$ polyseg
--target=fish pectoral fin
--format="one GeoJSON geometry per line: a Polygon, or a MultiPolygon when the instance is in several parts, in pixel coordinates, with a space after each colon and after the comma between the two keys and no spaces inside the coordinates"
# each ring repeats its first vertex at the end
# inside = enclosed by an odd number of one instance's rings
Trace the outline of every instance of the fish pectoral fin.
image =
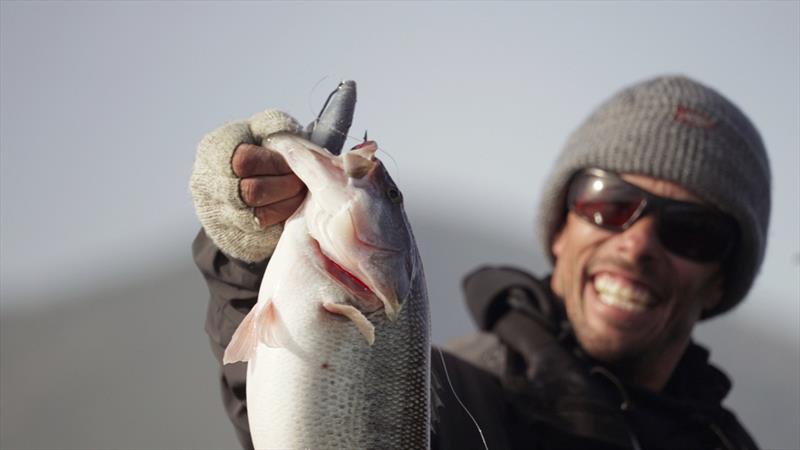
{"type": "Polygon", "coordinates": [[[280,319],[278,312],[271,300],[263,307],[254,307],[244,318],[235,331],[223,355],[223,365],[241,361],[246,363],[254,356],[259,341],[270,347],[285,347],[285,343],[288,342],[288,332],[280,319]]]}
{"type": "Polygon", "coordinates": [[[257,308],[253,308],[244,318],[235,331],[223,355],[223,364],[228,364],[241,361],[246,363],[254,356],[257,343],[256,317],[259,312],[257,308]]]}
{"type": "Polygon", "coordinates": [[[289,333],[280,317],[279,312],[272,301],[266,307],[259,319],[259,325],[261,341],[269,347],[278,348],[287,347],[287,343],[291,341],[289,338],[289,333]]]}
{"type": "Polygon", "coordinates": [[[354,323],[356,327],[366,339],[369,346],[373,345],[375,339],[374,326],[358,309],[350,305],[326,302],[322,304],[323,308],[330,313],[341,315],[346,317],[354,323]]]}

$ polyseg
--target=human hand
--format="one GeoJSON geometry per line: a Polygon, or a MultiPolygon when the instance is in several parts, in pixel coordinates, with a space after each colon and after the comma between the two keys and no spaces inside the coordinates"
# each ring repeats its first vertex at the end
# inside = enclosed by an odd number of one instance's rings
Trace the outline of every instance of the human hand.
{"type": "Polygon", "coordinates": [[[269,110],[256,114],[245,121],[229,123],[206,135],[199,143],[190,181],[190,188],[197,215],[206,233],[218,248],[231,257],[247,262],[260,262],[271,255],[282,232],[284,222],[301,203],[305,193],[305,187],[289,169],[282,157],[272,151],[258,145],[266,137],[273,133],[284,132],[303,135],[303,130],[297,121],[287,114],[279,111],[269,110]],[[258,136],[254,136],[254,129],[258,131],[258,136]]]}
{"type": "Polygon", "coordinates": [[[236,147],[231,163],[234,174],[239,177],[239,193],[242,200],[247,206],[253,208],[253,213],[259,226],[265,228],[285,221],[299,206],[305,197],[306,187],[291,170],[281,155],[273,150],[253,144],[243,143],[236,147]]]}

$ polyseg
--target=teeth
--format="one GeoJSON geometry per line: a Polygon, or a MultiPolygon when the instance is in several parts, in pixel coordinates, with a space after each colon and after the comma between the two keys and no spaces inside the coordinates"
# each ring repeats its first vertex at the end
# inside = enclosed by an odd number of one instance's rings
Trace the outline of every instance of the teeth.
{"type": "Polygon", "coordinates": [[[621,308],[630,311],[642,311],[654,301],[648,290],[608,274],[600,274],[594,277],[594,288],[598,292],[600,300],[605,304],[621,308]]]}

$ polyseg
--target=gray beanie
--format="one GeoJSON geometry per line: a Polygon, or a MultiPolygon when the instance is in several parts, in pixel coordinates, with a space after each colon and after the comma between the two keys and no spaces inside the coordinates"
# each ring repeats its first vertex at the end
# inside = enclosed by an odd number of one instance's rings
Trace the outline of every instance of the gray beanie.
{"type": "Polygon", "coordinates": [[[540,243],[549,253],[553,237],[563,224],[566,213],[565,199],[567,184],[573,174],[582,169],[593,167],[621,173],[641,174],[675,182],[737,220],[742,235],[726,268],[723,298],[718,306],[704,314],[704,319],[732,309],[746,296],[763,261],[770,211],[770,191],[771,177],[768,158],[758,131],[745,115],[733,104],[715,90],[683,76],[664,76],[626,88],[601,105],[569,138],[545,185],[539,209],[538,228],[540,243]]]}

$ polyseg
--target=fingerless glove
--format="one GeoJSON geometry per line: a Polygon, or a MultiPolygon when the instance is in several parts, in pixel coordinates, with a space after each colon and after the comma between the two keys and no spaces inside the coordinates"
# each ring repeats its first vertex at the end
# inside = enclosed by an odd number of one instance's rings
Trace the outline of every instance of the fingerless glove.
{"type": "Polygon", "coordinates": [[[234,173],[231,162],[235,149],[242,143],[261,145],[261,140],[271,133],[286,132],[303,135],[303,128],[294,118],[280,111],[269,110],[256,114],[248,120],[227,124],[206,135],[198,145],[190,182],[190,189],[196,213],[205,231],[219,249],[231,257],[248,262],[259,262],[269,257],[274,250],[283,228],[282,222],[263,229],[258,223],[252,209],[242,201],[239,185],[240,178],[234,173]],[[258,129],[258,137],[254,137],[253,128],[258,129]]]}

